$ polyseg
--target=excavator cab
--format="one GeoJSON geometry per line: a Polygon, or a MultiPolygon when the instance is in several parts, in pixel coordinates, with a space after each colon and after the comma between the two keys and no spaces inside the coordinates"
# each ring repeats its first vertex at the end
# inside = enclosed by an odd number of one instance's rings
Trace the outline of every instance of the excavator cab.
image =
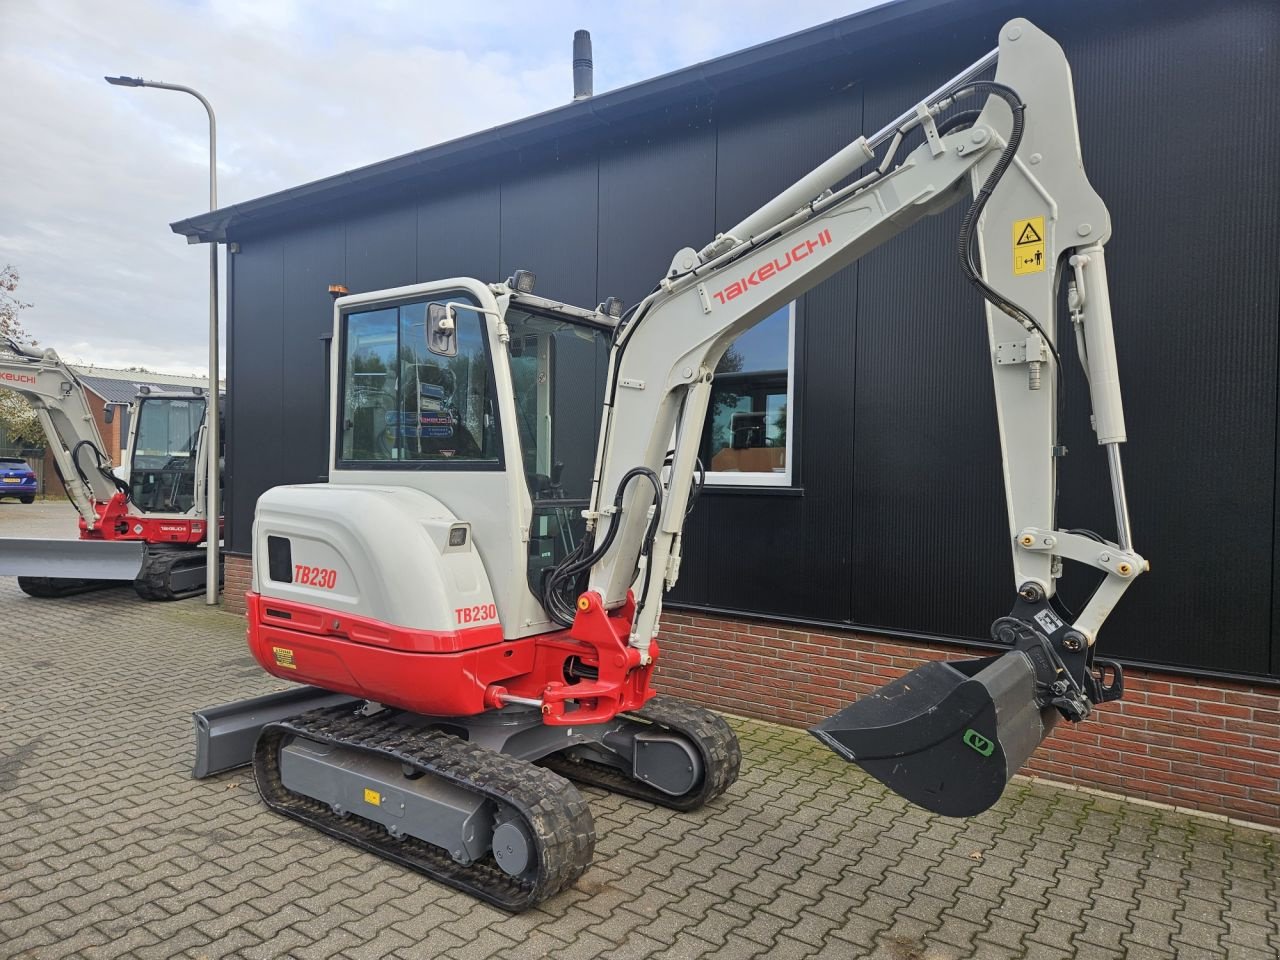
{"type": "Polygon", "coordinates": [[[197,468],[207,403],[205,396],[189,394],[161,394],[149,392],[139,397],[134,416],[134,426],[130,452],[129,481],[131,502],[146,514],[155,512],[185,514],[195,506],[197,468]]]}

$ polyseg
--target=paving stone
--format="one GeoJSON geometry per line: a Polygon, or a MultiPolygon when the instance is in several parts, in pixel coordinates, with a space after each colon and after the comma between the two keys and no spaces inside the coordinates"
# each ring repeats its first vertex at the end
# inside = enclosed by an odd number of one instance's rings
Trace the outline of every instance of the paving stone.
{"type": "Polygon", "coordinates": [[[243,647],[243,621],[197,603],[143,604],[126,591],[108,591],[52,603],[33,602],[0,578],[0,601],[14,630],[0,639],[0,660],[25,692],[21,712],[0,707],[0,960],[227,958],[375,958],[684,960],[869,956],[883,960],[1112,960],[1271,959],[1280,954],[1280,880],[1274,835],[1035,784],[1015,783],[995,809],[965,822],[932,817],[886,791],[798,730],[733,719],[744,748],[744,776],[726,795],[701,811],[682,815],[593,789],[585,790],[600,835],[595,864],[577,887],[523,915],[510,916],[264,810],[246,770],[191,781],[190,710],[282,688],[256,668],[243,647]],[[77,664],[74,678],[41,665],[56,642],[60,662],[77,664]]]}

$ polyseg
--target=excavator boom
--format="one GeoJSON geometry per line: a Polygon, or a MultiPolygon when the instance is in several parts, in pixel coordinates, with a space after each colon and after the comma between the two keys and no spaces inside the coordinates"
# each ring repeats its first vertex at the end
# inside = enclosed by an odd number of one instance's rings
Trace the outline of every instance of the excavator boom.
{"type": "MultiPolygon", "coordinates": [[[[997,52],[978,61],[882,132],[859,139],[703,249],[679,251],[667,276],[622,325],[613,348],[588,525],[594,533],[586,591],[595,603],[618,610],[639,582],[629,640],[644,664],[657,632],[663,596],[679,575],[681,532],[716,365],[734,340],[760,320],[916,222],[973,194],[958,242],[963,269],[984,298],[1002,452],[1014,575],[1013,610],[993,625],[992,638],[1014,649],[982,666],[929,665],[817,726],[816,736],[916,802],[941,812],[968,814],[987,808],[1061,715],[1076,722],[1122,691],[1119,666],[1093,658],[1101,623],[1147,562],[1132,549],[1119,448],[1125,437],[1103,246],[1111,234],[1107,209],[1088,182],[1081,159],[1069,66],[1058,44],[1024,19],[1005,25],[997,52]],[[1114,542],[1057,527],[1055,511],[1062,356],[1057,344],[1056,299],[1065,273],[1099,440],[1108,450],[1117,533],[1114,542]],[[1056,584],[1066,559],[1101,572],[1103,581],[1077,616],[1056,600],[1056,584]],[[924,141],[894,167],[896,153],[905,137],[919,129],[924,141]],[[945,116],[950,107],[975,103],[979,111],[945,116]],[[995,81],[976,79],[995,60],[995,81]],[[843,187],[840,183],[872,163],[871,171],[843,187]],[[671,463],[666,489],[656,478],[671,463]]],[[[576,578],[553,576],[551,606],[579,588],[576,578]]]]}

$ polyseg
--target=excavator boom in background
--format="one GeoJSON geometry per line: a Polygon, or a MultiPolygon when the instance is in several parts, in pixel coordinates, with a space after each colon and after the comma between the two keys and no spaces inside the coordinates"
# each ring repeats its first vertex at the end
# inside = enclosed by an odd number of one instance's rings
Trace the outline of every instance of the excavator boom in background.
{"type": "Polygon", "coordinates": [[[1025,19],[1005,24],[996,49],[872,136],[859,138],[706,246],[679,250],[653,291],[627,312],[612,298],[589,310],[536,296],[534,275],[519,270],[504,284],[454,278],[336,299],[329,483],[274,487],[257,501],[247,639],[255,659],[272,674],[308,687],[197,713],[197,775],[252,761],[261,795],[272,808],[499,905],[522,910],[570,884],[589,864],[595,829],[572,779],[685,811],[720,795],[737,777],[740,753],[731,729],[710,710],[655,694],[650,683],[659,655],[662,598],[680,574],[682,524],[699,490],[699,445],[717,365],[738,336],[902,231],[972,195],[957,244],[964,272],[984,299],[1006,487],[1013,575],[1011,608],[991,628],[1005,652],[978,660],[928,664],[842,710],[812,731],[825,743],[909,799],[935,812],[962,817],[986,810],[1059,719],[1077,722],[1123,691],[1119,666],[1094,656],[1102,622],[1147,562],[1133,549],[1119,451],[1125,438],[1104,253],[1110,216],[1083,173],[1069,66],[1059,46],[1025,19]],[[1060,384],[1065,373],[1055,311],[1063,279],[1099,443],[1107,449],[1115,511],[1115,539],[1058,525],[1055,514],[1060,384]],[[568,425],[556,394],[582,377],[557,355],[608,357],[591,475],[567,475],[562,452],[593,441],[568,425]],[[1056,598],[1066,560],[1092,568],[1102,581],[1078,615],[1056,598]]]}

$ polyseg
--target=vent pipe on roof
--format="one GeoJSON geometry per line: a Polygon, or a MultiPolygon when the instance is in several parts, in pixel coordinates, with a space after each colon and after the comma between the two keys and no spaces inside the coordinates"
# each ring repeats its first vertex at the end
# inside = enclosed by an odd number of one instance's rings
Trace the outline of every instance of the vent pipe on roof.
{"type": "Polygon", "coordinates": [[[591,36],[588,30],[577,30],[574,35],[573,44],[573,97],[574,101],[588,99],[593,95],[593,69],[591,36]]]}

